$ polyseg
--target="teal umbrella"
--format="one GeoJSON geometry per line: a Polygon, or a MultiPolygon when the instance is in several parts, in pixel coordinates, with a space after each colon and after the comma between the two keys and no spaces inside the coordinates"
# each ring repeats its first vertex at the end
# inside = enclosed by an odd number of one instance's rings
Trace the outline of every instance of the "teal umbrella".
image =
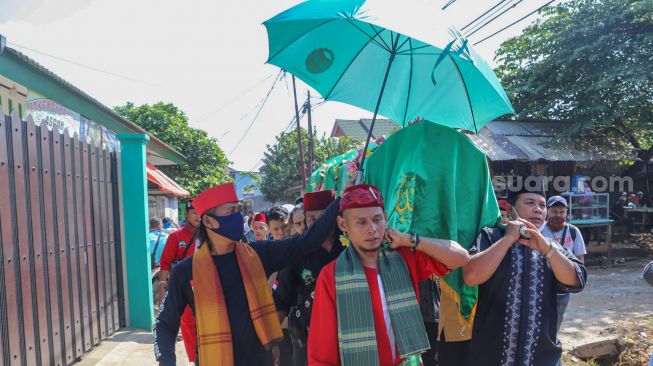
{"type": "Polygon", "coordinates": [[[324,99],[338,101],[364,108],[374,113],[365,151],[378,113],[404,125],[418,117],[446,126],[477,132],[484,124],[500,116],[514,112],[505,92],[490,67],[472,49],[459,33],[452,31],[439,32],[433,30],[434,22],[425,11],[413,11],[410,5],[418,0],[402,2],[383,0],[309,0],[293,7],[264,22],[268,33],[269,57],[267,62],[278,66],[297,76],[320,93],[324,99]],[[406,30],[398,32],[399,27],[406,30]]]}

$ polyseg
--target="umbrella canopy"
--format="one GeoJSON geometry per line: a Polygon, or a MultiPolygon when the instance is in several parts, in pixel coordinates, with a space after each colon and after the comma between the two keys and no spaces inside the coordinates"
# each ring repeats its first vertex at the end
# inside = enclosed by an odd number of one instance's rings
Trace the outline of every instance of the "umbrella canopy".
{"type": "Polygon", "coordinates": [[[477,132],[484,124],[500,116],[514,112],[505,92],[491,69],[456,31],[436,30],[432,16],[410,5],[419,1],[404,2],[349,0],[309,0],[287,10],[264,22],[269,38],[269,57],[267,62],[278,66],[294,74],[320,93],[324,99],[343,102],[376,112],[404,125],[419,117],[445,126],[477,132]]]}

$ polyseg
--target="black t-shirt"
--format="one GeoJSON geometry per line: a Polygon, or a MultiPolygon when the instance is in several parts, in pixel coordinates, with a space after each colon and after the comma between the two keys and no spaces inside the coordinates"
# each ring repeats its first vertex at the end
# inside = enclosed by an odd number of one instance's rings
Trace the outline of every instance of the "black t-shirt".
{"type": "Polygon", "coordinates": [[[330,252],[321,247],[298,263],[292,266],[285,268],[279,272],[276,282],[273,288],[273,295],[278,312],[281,311],[287,312],[291,333],[305,344],[307,339],[316,281],[322,268],[329,263],[337,258],[343,249],[341,243],[336,238],[330,252]]]}

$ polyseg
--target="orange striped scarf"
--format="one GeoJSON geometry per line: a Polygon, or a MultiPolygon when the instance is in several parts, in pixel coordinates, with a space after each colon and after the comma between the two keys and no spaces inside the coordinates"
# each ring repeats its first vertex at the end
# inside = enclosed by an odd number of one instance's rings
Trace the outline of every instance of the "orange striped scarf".
{"type": "MultiPolygon", "coordinates": [[[[200,365],[233,366],[234,360],[231,330],[223,290],[217,269],[213,261],[209,245],[205,241],[193,256],[192,268],[194,281],[195,316],[197,329],[200,365]]],[[[238,242],[235,249],[238,265],[242,276],[250,312],[256,333],[263,346],[269,348],[272,343],[282,339],[283,335],[262,264],[255,250],[243,242],[238,242]]]]}

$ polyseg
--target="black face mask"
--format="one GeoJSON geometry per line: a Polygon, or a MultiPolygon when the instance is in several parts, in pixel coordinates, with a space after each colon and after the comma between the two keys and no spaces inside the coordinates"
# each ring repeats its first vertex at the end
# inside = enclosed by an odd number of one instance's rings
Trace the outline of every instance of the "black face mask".
{"type": "Polygon", "coordinates": [[[208,229],[214,232],[231,240],[238,241],[242,239],[244,227],[243,222],[243,215],[239,212],[238,212],[225,216],[219,216],[212,214],[207,213],[206,215],[213,218],[219,223],[219,227],[216,229],[208,229]]]}

